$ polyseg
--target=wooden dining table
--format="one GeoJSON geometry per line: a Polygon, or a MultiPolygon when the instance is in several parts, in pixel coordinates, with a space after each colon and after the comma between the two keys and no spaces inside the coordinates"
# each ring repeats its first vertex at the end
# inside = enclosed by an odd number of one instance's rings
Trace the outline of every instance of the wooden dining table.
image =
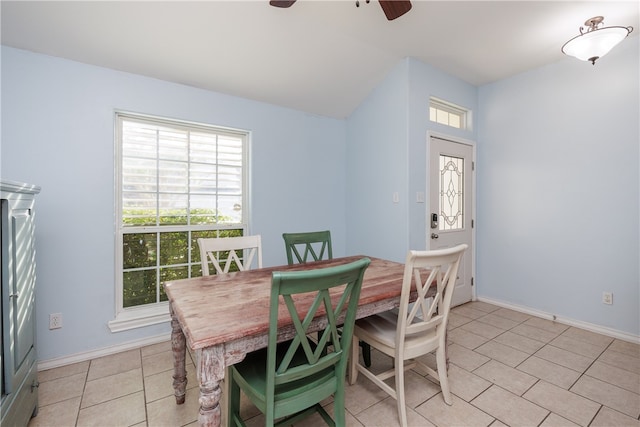
{"type": "MultiPolygon", "coordinates": [[[[184,403],[187,384],[185,362],[187,344],[195,354],[200,406],[198,420],[201,426],[219,426],[221,422],[221,410],[220,405],[222,394],[220,383],[224,378],[226,367],[242,361],[247,353],[267,346],[268,340],[270,295],[272,272],[277,271],[309,270],[344,264],[360,259],[365,256],[348,256],[321,261],[235,272],[167,282],[164,286],[169,302],[172,331],[171,337],[174,362],[173,386],[177,405],[184,403]]],[[[404,268],[404,264],[371,257],[371,262],[365,273],[356,318],[361,318],[395,308],[399,305],[404,268]]],[[[295,337],[295,332],[291,320],[282,318],[278,341],[284,341],[295,337]]],[[[319,317],[314,320],[308,332],[322,329],[327,320],[319,317]]]]}

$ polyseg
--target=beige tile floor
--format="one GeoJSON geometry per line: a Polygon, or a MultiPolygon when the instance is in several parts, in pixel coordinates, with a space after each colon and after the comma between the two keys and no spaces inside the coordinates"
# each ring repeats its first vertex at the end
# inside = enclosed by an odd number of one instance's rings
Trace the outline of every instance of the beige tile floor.
{"type": "MultiPolygon", "coordinates": [[[[452,406],[445,405],[438,386],[415,371],[407,372],[407,395],[408,417],[410,426],[604,426],[640,426],[640,345],[631,343],[480,302],[473,302],[453,309],[449,325],[450,384],[454,397],[452,406]]],[[[39,372],[39,413],[28,426],[197,426],[198,398],[193,360],[188,360],[188,389],[185,405],[176,405],[172,393],[172,360],[170,343],[167,342],[89,361],[39,372]]],[[[349,386],[346,396],[348,426],[398,426],[395,401],[361,375],[355,385],[349,386]]],[[[260,426],[264,418],[245,401],[242,412],[249,426],[260,426]]],[[[373,353],[373,364],[378,370],[390,367],[392,361],[379,353],[373,353]]],[[[323,425],[318,416],[302,421],[301,426],[323,425]]],[[[333,403],[326,402],[331,413],[333,403]]]]}

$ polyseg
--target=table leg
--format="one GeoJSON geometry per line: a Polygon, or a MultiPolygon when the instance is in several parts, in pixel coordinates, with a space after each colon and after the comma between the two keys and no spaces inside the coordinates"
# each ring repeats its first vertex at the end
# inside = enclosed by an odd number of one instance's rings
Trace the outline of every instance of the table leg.
{"type": "Polygon", "coordinates": [[[197,376],[199,381],[200,391],[199,401],[200,405],[199,416],[198,420],[200,426],[207,427],[219,427],[221,424],[221,410],[220,405],[222,394],[220,383],[224,378],[225,372],[225,364],[224,351],[222,346],[215,346],[202,349],[196,350],[197,360],[197,376]]]}
{"type": "Polygon", "coordinates": [[[174,368],[173,385],[176,404],[183,404],[185,400],[186,387],[187,383],[185,364],[186,350],[186,340],[184,334],[174,313],[173,308],[170,303],[170,308],[172,332],[171,336],[174,368]]]}

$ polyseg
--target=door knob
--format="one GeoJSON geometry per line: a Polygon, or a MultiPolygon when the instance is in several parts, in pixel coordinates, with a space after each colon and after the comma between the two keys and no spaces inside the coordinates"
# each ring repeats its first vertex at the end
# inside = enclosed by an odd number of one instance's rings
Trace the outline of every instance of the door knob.
{"type": "Polygon", "coordinates": [[[431,236],[432,239],[438,239],[439,235],[435,233],[432,233],[431,236]]]}

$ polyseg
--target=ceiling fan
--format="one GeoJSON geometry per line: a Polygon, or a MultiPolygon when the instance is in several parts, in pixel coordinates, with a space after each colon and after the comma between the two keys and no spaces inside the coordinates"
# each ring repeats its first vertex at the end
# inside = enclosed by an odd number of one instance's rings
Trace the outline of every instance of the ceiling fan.
{"type": "MultiPolygon", "coordinates": [[[[409,11],[412,6],[410,1],[396,0],[379,0],[379,3],[385,14],[388,20],[393,20],[403,15],[409,11]]],[[[293,5],[296,0],[270,0],[270,5],[281,8],[287,8],[293,5]]],[[[356,0],[356,6],[359,6],[359,1],[356,0]]],[[[366,0],[367,4],[371,0],[366,0]]]]}

